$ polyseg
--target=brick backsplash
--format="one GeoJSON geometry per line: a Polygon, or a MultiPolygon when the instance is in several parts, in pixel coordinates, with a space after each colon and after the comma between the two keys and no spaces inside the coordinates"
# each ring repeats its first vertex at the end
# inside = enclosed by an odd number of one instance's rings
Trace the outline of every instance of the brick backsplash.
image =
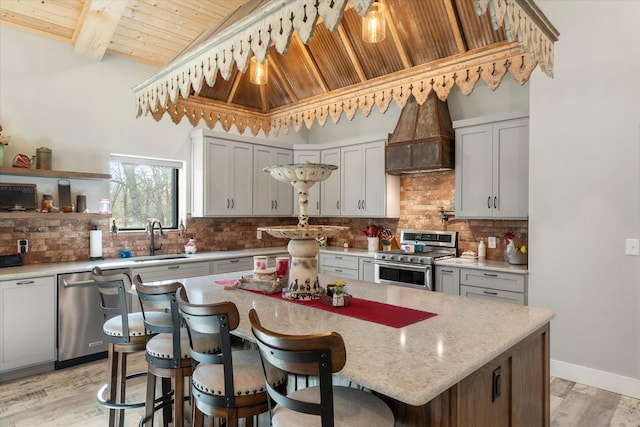
{"type": "MultiPolygon", "coordinates": [[[[370,224],[381,225],[397,234],[402,229],[453,230],[459,233],[459,253],[465,250],[476,250],[480,237],[496,236],[498,245],[496,249],[487,249],[487,259],[504,260],[505,245],[502,236],[509,229],[516,233],[516,243],[527,243],[528,220],[463,220],[452,217],[446,222],[442,221],[439,208],[452,209],[455,186],[455,173],[450,171],[401,176],[401,219],[353,218],[310,218],[310,224],[341,225],[351,228],[329,239],[329,245],[342,246],[346,241],[351,247],[367,248],[367,240],[362,231],[370,224]]],[[[96,226],[103,231],[103,257],[116,259],[127,240],[135,256],[149,255],[149,236],[143,232],[120,232],[115,235],[109,233],[111,219],[105,215],[88,214],[0,213],[0,254],[16,253],[17,239],[29,239],[29,253],[23,255],[23,263],[28,264],[87,260],[89,256],[89,230],[96,226]]],[[[262,232],[262,239],[257,239],[257,227],[268,226],[294,225],[298,221],[292,217],[279,218],[267,217],[238,218],[227,217],[223,218],[187,218],[187,231],[182,235],[176,230],[167,231],[159,240],[162,245],[161,254],[182,253],[190,235],[195,237],[199,252],[280,246],[286,245],[287,240],[274,238],[262,232]]]]}

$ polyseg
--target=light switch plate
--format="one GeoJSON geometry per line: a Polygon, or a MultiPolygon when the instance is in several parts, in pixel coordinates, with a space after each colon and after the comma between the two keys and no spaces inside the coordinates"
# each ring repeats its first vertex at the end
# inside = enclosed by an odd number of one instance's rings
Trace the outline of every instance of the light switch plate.
{"type": "Polygon", "coordinates": [[[626,252],[625,250],[626,255],[631,255],[640,256],[640,239],[635,239],[629,238],[627,239],[626,240],[626,252]]]}
{"type": "Polygon", "coordinates": [[[491,236],[489,237],[488,238],[488,248],[494,249],[495,247],[496,249],[496,237],[491,236]]]}

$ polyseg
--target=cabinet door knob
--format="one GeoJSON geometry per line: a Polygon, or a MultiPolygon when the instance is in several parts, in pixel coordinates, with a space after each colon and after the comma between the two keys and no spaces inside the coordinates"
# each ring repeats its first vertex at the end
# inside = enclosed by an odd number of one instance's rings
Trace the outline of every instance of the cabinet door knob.
{"type": "Polygon", "coordinates": [[[490,210],[491,208],[491,196],[489,196],[487,202],[487,206],[490,210]]]}
{"type": "Polygon", "coordinates": [[[497,196],[495,196],[494,199],[494,208],[497,209],[497,196]]]}
{"type": "Polygon", "coordinates": [[[277,200],[275,200],[274,203],[274,209],[277,209],[277,200]]]}
{"type": "Polygon", "coordinates": [[[362,200],[362,209],[365,210],[365,200],[362,200]]]}
{"type": "Polygon", "coordinates": [[[230,200],[228,199],[226,199],[226,208],[229,209],[230,205],[230,200]]]}
{"type": "Polygon", "coordinates": [[[231,199],[231,207],[233,210],[234,206],[234,199],[231,199]]]}

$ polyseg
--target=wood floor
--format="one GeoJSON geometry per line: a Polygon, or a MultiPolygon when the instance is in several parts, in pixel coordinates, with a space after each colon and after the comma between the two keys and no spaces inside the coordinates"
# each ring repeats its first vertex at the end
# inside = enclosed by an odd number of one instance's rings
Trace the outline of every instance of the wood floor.
{"type": "MultiPolygon", "coordinates": [[[[107,360],[103,360],[79,366],[2,383],[0,383],[0,427],[47,427],[51,426],[70,427],[101,427],[105,425],[105,410],[96,403],[96,392],[106,377],[107,360]]],[[[551,427],[640,427],[640,400],[635,399],[553,377],[551,384],[551,427]]],[[[129,390],[131,401],[144,399],[145,380],[141,378],[135,380],[129,390]]],[[[127,426],[137,426],[144,409],[129,410],[125,420],[127,426]]],[[[146,366],[143,355],[135,355],[130,364],[133,370],[145,370],[146,366]]],[[[260,422],[259,426],[267,426],[266,422],[260,422]]]]}

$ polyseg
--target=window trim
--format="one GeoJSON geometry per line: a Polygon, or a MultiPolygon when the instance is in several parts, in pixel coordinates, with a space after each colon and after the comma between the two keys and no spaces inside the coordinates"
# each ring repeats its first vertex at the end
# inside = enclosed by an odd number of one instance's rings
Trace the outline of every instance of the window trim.
{"type": "MultiPolygon", "coordinates": [[[[131,163],[142,165],[168,167],[173,168],[175,174],[174,181],[175,185],[174,192],[175,203],[176,209],[175,226],[171,227],[163,227],[164,230],[178,230],[179,225],[181,218],[184,218],[186,202],[184,198],[184,189],[186,185],[185,175],[186,167],[186,162],[184,161],[144,156],[127,155],[111,153],[108,162],[131,163]]],[[[146,228],[123,228],[122,232],[146,232],[146,228]]]]}

